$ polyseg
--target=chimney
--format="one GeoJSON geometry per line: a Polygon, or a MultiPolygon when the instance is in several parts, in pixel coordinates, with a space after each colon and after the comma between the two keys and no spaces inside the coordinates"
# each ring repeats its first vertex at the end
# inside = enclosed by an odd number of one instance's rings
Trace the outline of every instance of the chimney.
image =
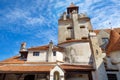
{"type": "Polygon", "coordinates": [[[24,42],[21,44],[20,51],[27,51],[26,47],[26,43],[24,42]]]}
{"type": "Polygon", "coordinates": [[[53,44],[52,39],[49,43],[49,51],[51,52],[53,48],[53,44]]]}
{"type": "Polygon", "coordinates": [[[67,20],[67,13],[65,11],[63,14],[63,20],[67,20]]]}

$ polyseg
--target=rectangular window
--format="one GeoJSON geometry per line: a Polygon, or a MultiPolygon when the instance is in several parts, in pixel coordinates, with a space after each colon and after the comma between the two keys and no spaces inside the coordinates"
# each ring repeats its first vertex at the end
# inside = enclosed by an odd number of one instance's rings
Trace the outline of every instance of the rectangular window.
{"type": "Polygon", "coordinates": [[[67,27],[67,29],[73,29],[73,27],[67,27]]]}
{"type": "Polygon", "coordinates": [[[53,56],[56,56],[56,51],[53,51],[53,56]]]}
{"type": "Polygon", "coordinates": [[[108,80],[117,80],[117,78],[116,74],[107,74],[108,78],[108,80]]]}
{"type": "Polygon", "coordinates": [[[82,39],[87,40],[89,38],[85,37],[82,37],[82,39]]]}
{"type": "Polygon", "coordinates": [[[85,26],[83,25],[81,25],[80,28],[85,28],[85,26]]]}
{"type": "Polygon", "coordinates": [[[73,38],[66,38],[66,40],[71,40],[73,38]]]}
{"type": "Polygon", "coordinates": [[[33,52],[33,56],[39,56],[40,52],[33,52]]]}

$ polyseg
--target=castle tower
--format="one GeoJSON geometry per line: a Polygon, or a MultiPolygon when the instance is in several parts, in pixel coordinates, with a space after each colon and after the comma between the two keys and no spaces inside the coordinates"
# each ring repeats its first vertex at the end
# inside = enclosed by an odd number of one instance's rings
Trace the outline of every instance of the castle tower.
{"type": "Polygon", "coordinates": [[[90,18],[88,17],[84,14],[78,14],[79,8],[80,7],[76,6],[72,3],[71,4],[67,9],[67,14],[65,11],[63,14],[61,18],[60,17],[58,24],[59,22],[59,28],[58,32],[59,30],[58,39],[59,37],[58,42],[59,44],[58,45],[65,48],[66,50],[66,56],[64,56],[67,61],[67,62],[74,63],[84,63],[88,65],[88,64],[92,62],[92,58],[90,57],[92,57],[91,53],[92,53],[90,46],[89,32],[92,28],[90,21],[90,18]]]}
{"type": "Polygon", "coordinates": [[[58,44],[60,47],[64,47],[66,51],[65,52],[64,58],[65,62],[72,64],[83,65],[92,65],[90,66],[94,67],[95,71],[91,71],[93,78],[92,80],[107,80],[107,77],[103,62],[103,57],[102,52],[98,44],[97,45],[98,41],[96,35],[92,30],[92,26],[90,20],[90,18],[85,14],[78,14],[79,12],[79,7],[74,5],[72,2],[71,4],[67,9],[67,14],[65,11],[59,20],[58,23],[59,23],[58,28],[59,28],[58,39],[58,44]],[[102,74],[103,73],[105,74],[102,74]]]}
{"type": "Polygon", "coordinates": [[[67,14],[65,11],[59,20],[58,22],[59,26],[58,43],[60,43],[71,40],[79,40],[83,39],[88,38],[88,34],[91,29],[92,31],[91,21],[90,23],[90,18],[86,16],[88,15],[84,14],[78,14],[79,10],[79,7],[74,5],[72,2],[71,4],[68,8],[67,6],[67,14]]]}

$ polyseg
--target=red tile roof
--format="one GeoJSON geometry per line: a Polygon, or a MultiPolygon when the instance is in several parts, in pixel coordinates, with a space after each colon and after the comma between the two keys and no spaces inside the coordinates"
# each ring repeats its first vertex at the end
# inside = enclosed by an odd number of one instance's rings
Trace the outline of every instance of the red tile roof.
{"type": "Polygon", "coordinates": [[[92,66],[93,65],[70,65],[64,64],[60,66],[62,69],[67,70],[94,70],[92,66]]]}
{"type": "Polygon", "coordinates": [[[1,61],[0,60],[0,65],[3,64],[56,64],[56,62],[28,62],[24,60],[22,60],[21,61],[20,56],[14,56],[14,57],[1,61]]]}
{"type": "Polygon", "coordinates": [[[120,36],[115,30],[111,30],[109,43],[108,44],[106,48],[107,53],[109,56],[110,52],[111,52],[115,51],[120,50],[120,36]]]}
{"type": "MultiPolygon", "coordinates": [[[[31,64],[27,65],[21,65],[23,64],[19,65],[1,65],[0,68],[0,73],[15,73],[13,72],[18,73],[24,72],[22,73],[29,72],[50,72],[50,70],[51,70],[57,65],[29,65],[31,64]]],[[[92,66],[86,65],[58,65],[64,70],[71,70],[69,71],[74,70],[88,70],[86,71],[90,70],[94,70],[92,66]]]]}
{"type": "MultiPolygon", "coordinates": [[[[95,30],[93,31],[97,34],[102,30],[103,30],[108,33],[110,34],[111,30],[112,29],[97,29],[99,30],[95,30]]],[[[115,31],[119,33],[120,33],[120,28],[114,28],[115,31]]]]}
{"type": "MultiPolygon", "coordinates": [[[[20,60],[19,61],[19,57],[15,57],[17,56],[14,57],[0,62],[0,73],[24,73],[28,72],[26,73],[31,72],[48,72],[52,69],[57,65],[57,62],[28,62],[20,60]]],[[[69,64],[71,65],[65,64],[60,64],[62,65],[58,65],[64,70],[93,70],[93,67],[90,65],[73,65],[69,64]]]]}
{"type": "MultiPolygon", "coordinates": [[[[38,50],[48,50],[49,48],[49,46],[47,45],[43,45],[45,46],[40,46],[36,47],[28,48],[28,50],[35,50],[33,51],[38,50]]],[[[61,47],[55,46],[54,45],[52,50],[57,51],[64,52],[64,49],[61,47]]]]}
{"type": "Polygon", "coordinates": [[[85,39],[79,40],[71,39],[73,40],[68,40],[64,42],[57,44],[59,45],[68,43],[73,42],[89,42],[89,39],[85,39]]]}
{"type": "Polygon", "coordinates": [[[11,63],[12,64],[17,64],[15,63],[20,64],[22,64],[26,62],[24,60],[20,60],[20,56],[14,56],[14,57],[1,61],[0,60],[0,65],[2,63],[3,64],[7,64],[11,63]]]}
{"type": "Polygon", "coordinates": [[[28,48],[28,50],[48,50],[49,46],[47,45],[43,45],[45,46],[40,46],[28,48]]]}
{"type": "Polygon", "coordinates": [[[48,72],[55,67],[53,66],[55,65],[48,65],[34,66],[30,65],[32,66],[26,66],[20,65],[22,66],[9,65],[2,65],[4,66],[0,66],[0,72],[7,72],[5,73],[10,72],[8,73],[13,72],[48,72]]]}

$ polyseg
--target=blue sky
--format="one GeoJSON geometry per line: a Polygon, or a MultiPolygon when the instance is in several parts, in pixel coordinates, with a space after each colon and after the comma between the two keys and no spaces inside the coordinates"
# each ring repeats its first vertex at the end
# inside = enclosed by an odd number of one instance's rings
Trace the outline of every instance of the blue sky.
{"type": "MultiPolygon", "coordinates": [[[[27,43],[27,47],[36,46],[47,44],[48,44],[50,40],[53,40],[54,43],[57,44],[58,24],[59,23],[57,23],[60,16],[66,9],[66,7],[70,5],[71,1],[71,0],[0,0],[0,60],[4,60],[5,59],[13,56],[18,54],[19,52],[20,45],[22,42],[26,42],[27,43]]],[[[120,1],[118,0],[72,0],[73,3],[78,6],[79,6],[79,13],[84,13],[88,15],[91,19],[92,24],[94,29],[98,29],[115,27],[119,27],[120,25],[120,1]]]]}

